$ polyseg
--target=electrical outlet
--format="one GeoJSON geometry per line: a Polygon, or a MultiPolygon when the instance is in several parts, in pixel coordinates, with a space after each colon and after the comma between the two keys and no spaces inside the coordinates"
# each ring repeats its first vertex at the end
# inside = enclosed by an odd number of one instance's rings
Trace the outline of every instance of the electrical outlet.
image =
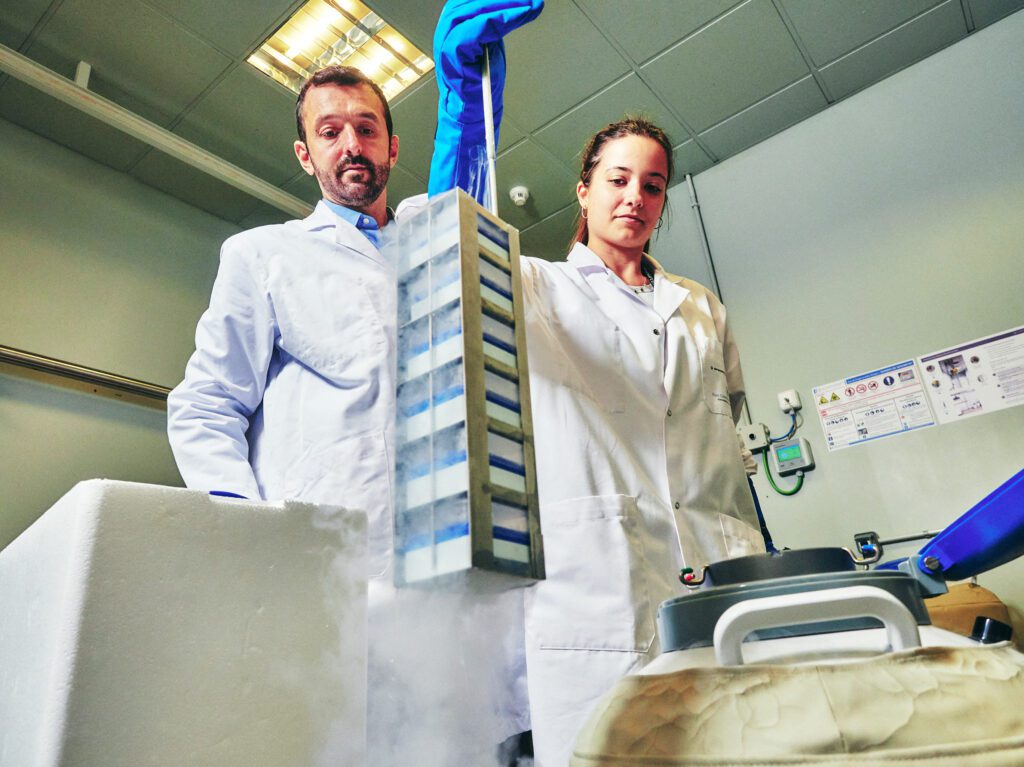
{"type": "Polygon", "coordinates": [[[795,412],[800,410],[802,406],[799,394],[794,388],[777,393],[778,404],[783,413],[789,414],[791,412],[795,412]]]}
{"type": "Polygon", "coordinates": [[[737,433],[747,449],[754,453],[758,453],[766,449],[769,444],[769,431],[765,424],[761,423],[756,423],[748,425],[742,424],[737,426],[737,433]]]}

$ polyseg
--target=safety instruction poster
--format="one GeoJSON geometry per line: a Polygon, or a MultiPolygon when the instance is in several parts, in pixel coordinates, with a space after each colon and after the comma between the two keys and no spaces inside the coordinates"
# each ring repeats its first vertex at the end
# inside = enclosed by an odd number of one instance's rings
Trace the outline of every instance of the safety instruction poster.
{"type": "Polygon", "coordinates": [[[1024,404],[1024,326],[920,357],[919,364],[934,411],[940,423],[948,423],[1018,405],[1024,404]]]}
{"type": "Polygon", "coordinates": [[[861,443],[909,431],[935,425],[924,386],[913,359],[813,388],[812,392],[828,447],[830,452],[861,443]]]}

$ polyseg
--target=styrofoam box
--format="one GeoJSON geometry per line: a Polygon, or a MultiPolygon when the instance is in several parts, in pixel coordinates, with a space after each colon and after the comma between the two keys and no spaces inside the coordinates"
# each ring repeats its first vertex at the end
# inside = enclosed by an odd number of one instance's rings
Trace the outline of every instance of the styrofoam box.
{"type": "Polygon", "coordinates": [[[5,767],[139,767],[146,765],[229,767],[365,764],[366,707],[366,521],[364,513],[295,503],[278,504],[214,498],[203,492],[93,479],[77,485],[0,554],[0,766],[5,767]]]}

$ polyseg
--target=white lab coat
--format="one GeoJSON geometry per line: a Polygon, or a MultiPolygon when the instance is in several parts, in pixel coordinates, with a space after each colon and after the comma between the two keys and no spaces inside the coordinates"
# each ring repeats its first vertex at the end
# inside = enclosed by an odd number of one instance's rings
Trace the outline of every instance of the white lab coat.
{"type": "Polygon", "coordinates": [[[291,499],[363,509],[369,516],[371,573],[382,574],[390,563],[393,422],[395,411],[395,367],[396,321],[394,269],[355,227],[339,218],[322,201],[308,218],[254,229],[232,236],[224,244],[209,307],[196,329],[196,350],[187,365],[184,379],[168,396],[168,435],[181,475],[190,488],[231,491],[253,499],[291,499]]]}
{"type": "MultiPolygon", "coordinates": [[[[168,435],[180,472],[189,488],[232,491],[250,498],[299,500],[365,510],[369,521],[371,673],[371,742],[394,738],[395,698],[410,698],[417,652],[425,652],[434,674],[453,667],[471,674],[473,658],[486,658],[487,670],[499,675],[484,691],[468,690],[451,678],[454,689],[445,692],[472,702],[485,694],[498,710],[478,718],[491,744],[529,727],[522,656],[522,600],[516,591],[498,596],[436,595],[428,601],[436,616],[409,608],[408,600],[397,599],[391,584],[396,335],[395,270],[365,236],[321,202],[307,219],[249,230],[226,240],[209,307],[196,328],[196,351],[188,362],[184,380],[168,397],[168,435]],[[453,627],[448,643],[422,648],[383,634],[403,629],[413,638],[422,630],[429,636],[442,625],[453,627]]],[[[422,717],[423,706],[436,702],[431,699],[404,700],[412,715],[422,717]]],[[[443,739],[442,725],[430,734],[443,739]]]]}
{"type": "Polygon", "coordinates": [[[528,356],[547,579],[526,592],[527,668],[537,767],[566,767],[574,738],[593,704],[623,675],[646,664],[659,653],[654,615],[661,601],[684,593],[677,579],[680,568],[765,550],[734,430],[744,394],[739,360],[722,304],[700,284],[666,273],[656,264],[654,308],[645,304],[583,244],[577,244],[563,263],[523,258],[528,356]]]}

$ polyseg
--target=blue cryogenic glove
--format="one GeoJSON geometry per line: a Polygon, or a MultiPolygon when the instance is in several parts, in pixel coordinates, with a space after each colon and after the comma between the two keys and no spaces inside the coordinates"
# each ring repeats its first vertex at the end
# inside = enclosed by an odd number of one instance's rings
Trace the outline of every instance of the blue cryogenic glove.
{"type": "Polygon", "coordinates": [[[491,91],[496,145],[502,112],[505,70],[504,35],[538,17],[543,8],[543,0],[449,0],[442,11],[434,36],[434,55],[439,96],[437,129],[428,185],[428,195],[433,196],[457,186],[467,191],[483,204],[486,191],[486,158],[484,112],[482,98],[482,74],[485,49],[490,55],[491,91]]]}

